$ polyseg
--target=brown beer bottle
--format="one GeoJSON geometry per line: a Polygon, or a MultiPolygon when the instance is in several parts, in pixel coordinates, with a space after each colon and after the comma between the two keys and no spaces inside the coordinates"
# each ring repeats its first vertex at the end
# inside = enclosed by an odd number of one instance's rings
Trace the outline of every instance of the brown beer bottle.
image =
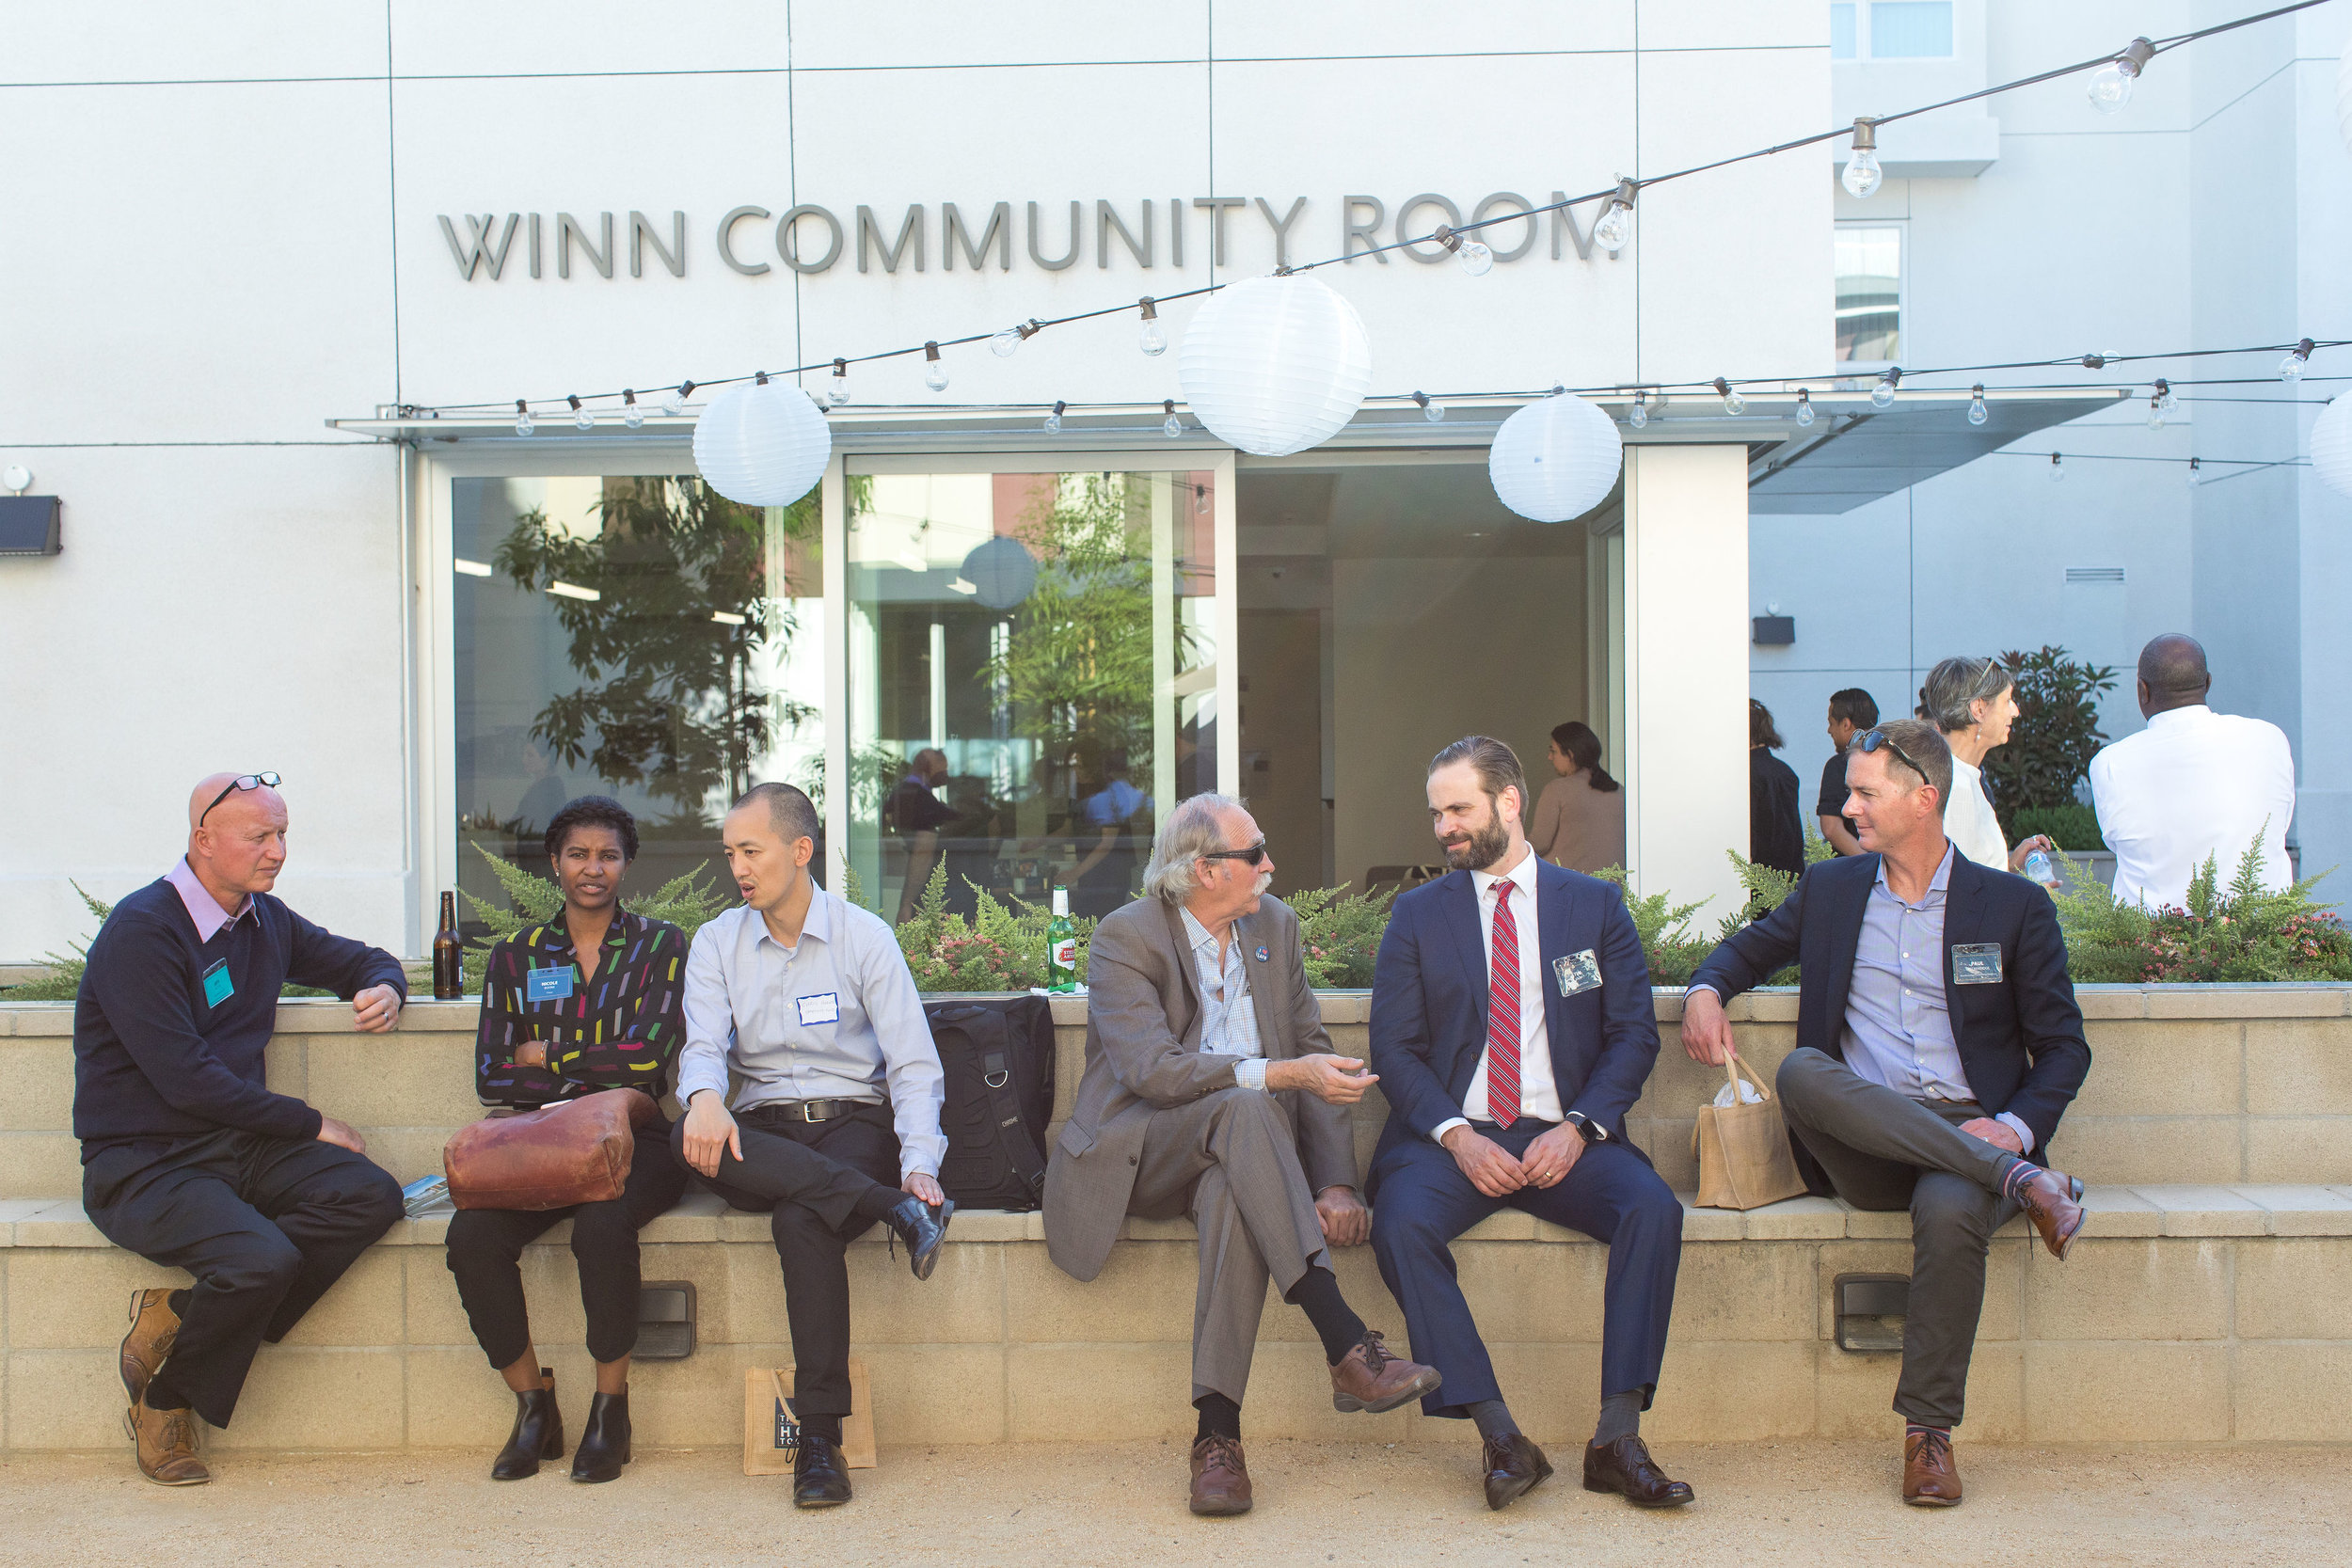
{"type": "Polygon", "coordinates": [[[444,891],[441,895],[439,926],[433,945],[434,994],[437,1000],[455,1000],[464,997],[464,986],[462,969],[463,946],[457,927],[454,892],[444,891]]]}

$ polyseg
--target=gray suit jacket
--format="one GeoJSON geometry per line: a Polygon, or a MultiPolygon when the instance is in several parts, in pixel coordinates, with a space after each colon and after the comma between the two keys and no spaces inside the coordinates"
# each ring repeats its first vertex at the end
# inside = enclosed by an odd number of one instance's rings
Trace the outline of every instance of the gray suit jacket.
{"type": "MultiPolygon", "coordinates": [[[[1200,1052],[1200,1001],[1198,977],[1179,910],[1153,897],[1129,903],[1100,921],[1089,946],[1087,1060],[1073,1109],[1049,1157],[1043,1214],[1050,1257],[1066,1274],[1089,1281],[1100,1273],[1125,1217],[1147,1127],[1152,1114],[1234,1086],[1236,1057],[1200,1052]]],[[[1245,954],[1262,1045],[1269,1061],[1331,1051],[1316,1001],[1305,979],[1298,917],[1281,901],[1267,895],[1257,912],[1235,922],[1232,938],[1245,954]]],[[[1304,1173],[1311,1190],[1359,1185],[1350,1109],[1293,1089],[1277,1095],[1290,1112],[1304,1173]]]]}

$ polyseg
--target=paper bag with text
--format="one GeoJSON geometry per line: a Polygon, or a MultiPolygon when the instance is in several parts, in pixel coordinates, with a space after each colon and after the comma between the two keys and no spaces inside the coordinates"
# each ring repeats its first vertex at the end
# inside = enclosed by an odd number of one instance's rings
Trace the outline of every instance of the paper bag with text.
{"type": "MultiPolygon", "coordinates": [[[[790,1474],[797,1457],[801,1430],[793,1396],[795,1370],[789,1366],[776,1369],[749,1369],[745,1375],[743,1446],[743,1473],[748,1476],[790,1474]]],[[[863,1359],[852,1357],[849,1363],[853,1409],[843,1420],[843,1459],[850,1468],[873,1468],[876,1464],[869,1382],[863,1359]]]]}

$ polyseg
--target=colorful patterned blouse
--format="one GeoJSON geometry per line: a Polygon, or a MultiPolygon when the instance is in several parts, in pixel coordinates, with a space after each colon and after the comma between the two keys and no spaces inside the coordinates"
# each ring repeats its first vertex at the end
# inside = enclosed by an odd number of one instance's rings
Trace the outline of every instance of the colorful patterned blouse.
{"type": "Polygon", "coordinates": [[[534,1106],[606,1088],[640,1086],[658,1099],[668,1092],[677,1053],[684,1037],[681,999],[687,943],[678,927],[619,909],[610,928],[594,978],[583,975],[567,928],[561,919],[495,944],[488,958],[477,1043],[478,1096],[486,1103],[534,1106]],[[548,1045],[547,1068],[516,1066],[516,1048],[534,1039],[548,1045]]]}

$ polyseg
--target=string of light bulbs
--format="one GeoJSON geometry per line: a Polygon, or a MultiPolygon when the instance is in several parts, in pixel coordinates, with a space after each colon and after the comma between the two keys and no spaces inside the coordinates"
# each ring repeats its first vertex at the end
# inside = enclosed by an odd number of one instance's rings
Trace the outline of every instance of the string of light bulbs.
{"type": "MultiPolygon", "coordinates": [[[[1645,178],[1621,176],[1607,188],[1486,218],[1438,227],[1430,232],[1277,269],[1281,277],[1309,272],[1361,257],[1434,244],[1452,255],[1469,276],[1485,276],[1494,264],[1493,251],[1476,236],[1483,229],[1603,201],[1594,230],[1594,241],[1614,255],[1630,243],[1636,204],[1645,188],[1851,136],[1853,150],[1842,177],[1848,190],[1859,198],[1875,192],[1883,177],[1874,148],[1877,127],[2089,71],[2094,73],[2088,91],[2093,106],[2110,115],[2127,107],[2137,81],[2154,57],[2186,44],[2315,7],[2328,0],[2295,0],[2289,4],[2159,40],[2137,37],[2122,49],[1917,107],[1858,119],[1850,125],[1645,178]]],[[[923,354],[926,387],[938,393],[951,383],[942,351],[986,341],[997,356],[1009,356],[1031,338],[1047,329],[1136,310],[1139,313],[1138,348],[1150,357],[1165,354],[1169,339],[1157,312],[1166,304],[1213,294],[1232,285],[1212,284],[1054,317],[1031,317],[1009,326],[853,356],[836,356],[772,372],[759,372],[699,382],[691,379],[647,391],[666,416],[680,417],[694,391],[830,371],[822,400],[829,408],[850,404],[849,367],[923,354]]],[[[516,434],[530,436],[535,427],[533,404],[562,404],[580,430],[595,428],[598,405],[612,405],[628,428],[641,428],[647,415],[636,388],[609,392],[514,400],[516,434]]],[[[496,402],[401,406],[404,418],[494,412],[507,404],[496,402]]],[[[1903,376],[1955,372],[1891,370],[1883,374],[1889,404],[1903,376]]],[[[2045,368],[2069,362],[2054,359],[1973,370],[2045,368]]],[[[2153,357],[2085,355],[2082,363],[2153,357]]],[[[1726,380],[1725,398],[1756,380],[1726,380]]],[[[1677,386],[1650,384],[1629,389],[1667,392],[1677,386]]],[[[2314,346],[2336,346],[2304,340],[2303,359],[2314,346]]]]}

